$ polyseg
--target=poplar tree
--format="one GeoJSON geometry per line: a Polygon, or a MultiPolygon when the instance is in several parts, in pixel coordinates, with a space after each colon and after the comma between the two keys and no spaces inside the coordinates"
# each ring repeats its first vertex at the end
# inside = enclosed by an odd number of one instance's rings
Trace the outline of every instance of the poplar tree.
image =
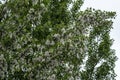
{"type": "Polygon", "coordinates": [[[113,41],[110,37],[110,31],[113,27],[112,28],[113,21],[111,21],[115,18],[116,14],[115,12],[110,12],[98,10],[92,8],[88,8],[82,12],[81,7],[84,1],[82,0],[8,0],[0,2],[0,80],[115,80],[116,73],[114,72],[115,62],[118,59],[115,55],[115,51],[111,47],[113,41]]]}

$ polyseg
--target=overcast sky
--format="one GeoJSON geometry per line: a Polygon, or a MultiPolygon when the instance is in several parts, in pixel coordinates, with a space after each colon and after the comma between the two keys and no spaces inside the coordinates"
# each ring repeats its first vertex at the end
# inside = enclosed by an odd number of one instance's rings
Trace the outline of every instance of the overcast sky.
{"type": "Polygon", "coordinates": [[[120,0],[85,0],[84,5],[83,4],[82,9],[86,9],[88,7],[92,7],[92,8],[104,10],[109,11],[116,11],[117,15],[116,19],[114,21],[113,28],[115,29],[111,30],[111,38],[113,38],[115,40],[113,45],[112,48],[114,48],[116,50],[116,54],[119,59],[118,60],[116,63],[115,71],[117,75],[116,80],[120,80],[120,48],[119,50],[120,46],[120,0]]]}

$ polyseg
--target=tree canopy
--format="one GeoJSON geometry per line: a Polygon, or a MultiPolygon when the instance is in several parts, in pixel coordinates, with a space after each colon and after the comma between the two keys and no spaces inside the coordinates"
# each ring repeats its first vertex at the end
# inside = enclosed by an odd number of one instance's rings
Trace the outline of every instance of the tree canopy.
{"type": "Polygon", "coordinates": [[[81,7],[84,1],[82,0],[6,0],[5,3],[0,3],[0,79],[3,80],[115,80],[116,73],[114,72],[115,62],[118,59],[115,55],[115,51],[111,47],[113,41],[110,37],[110,31],[112,28],[113,20],[117,14],[114,12],[110,12],[92,9],[93,8],[88,8],[82,12],[81,7]]]}

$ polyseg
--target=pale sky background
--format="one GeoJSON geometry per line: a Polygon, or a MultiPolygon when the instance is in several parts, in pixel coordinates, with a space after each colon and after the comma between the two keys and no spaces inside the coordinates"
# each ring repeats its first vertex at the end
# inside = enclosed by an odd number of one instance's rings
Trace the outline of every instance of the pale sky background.
{"type": "Polygon", "coordinates": [[[114,21],[113,28],[115,28],[111,30],[111,35],[110,33],[111,37],[112,38],[115,40],[113,44],[112,48],[116,50],[116,54],[119,59],[118,60],[116,63],[115,71],[117,75],[116,80],[120,80],[120,48],[119,50],[120,46],[120,0],[85,0],[85,1],[82,7],[82,10],[86,9],[87,7],[91,7],[97,9],[109,11],[115,11],[117,14],[116,19],[114,21]]]}

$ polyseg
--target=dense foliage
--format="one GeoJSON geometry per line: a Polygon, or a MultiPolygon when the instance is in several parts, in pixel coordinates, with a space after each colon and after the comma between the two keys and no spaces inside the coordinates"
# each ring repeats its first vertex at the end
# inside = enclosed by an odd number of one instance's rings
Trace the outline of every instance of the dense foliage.
{"type": "Polygon", "coordinates": [[[114,71],[115,64],[116,58],[114,50],[111,49],[111,47],[113,40],[111,39],[109,34],[113,24],[112,20],[115,16],[115,12],[109,12],[98,10],[96,10],[89,8],[84,11],[80,9],[83,3],[83,0],[7,0],[6,2],[0,5],[0,80],[115,80],[116,75],[114,71]]]}

